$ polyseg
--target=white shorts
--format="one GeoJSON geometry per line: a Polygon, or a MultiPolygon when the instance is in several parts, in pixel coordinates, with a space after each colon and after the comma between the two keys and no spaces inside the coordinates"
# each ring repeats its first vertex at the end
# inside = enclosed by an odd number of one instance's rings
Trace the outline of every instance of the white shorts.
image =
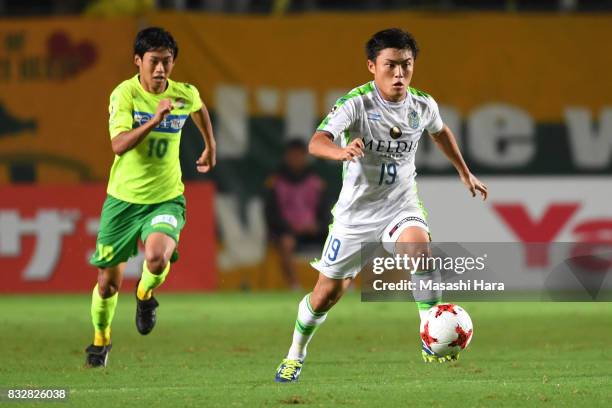
{"type": "Polygon", "coordinates": [[[361,256],[362,244],[377,242],[382,243],[386,251],[393,254],[395,250],[395,244],[404,230],[408,227],[418,226],[429,233],[429,229],[423,209],[417,205],[411,205],[403,209],[394,217],[377,224],[361,227],[353,226],[349,227],[336,222],[332,224],[324,246],[321,258],[310,262],[312,266],[328,278],[337,279],[354,278],[368,261],[361,256]]]}

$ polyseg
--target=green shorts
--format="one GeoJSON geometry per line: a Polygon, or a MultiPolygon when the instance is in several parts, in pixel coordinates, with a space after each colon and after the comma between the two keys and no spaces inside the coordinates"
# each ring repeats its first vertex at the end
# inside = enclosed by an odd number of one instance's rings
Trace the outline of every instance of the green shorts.
{"type": "MultiPolygon", "coordinates": [[[[96,250],[89,261],[91,265],[101,268],[115,266],[126,261],[138,253],[138,238],[144,243],[149,235],[154,232],[160,232],[174,239],[178,245],[180,233],[185,223],[186,201],[182,195],[170,200],[156,204],[136,204],[123,201],[111,196],[107,195],[102,211],[100,222],[100,227],[96,243],[96,250]]],[[[177,258],[177,250],[170,261],[174,262],[177,258]]]]}

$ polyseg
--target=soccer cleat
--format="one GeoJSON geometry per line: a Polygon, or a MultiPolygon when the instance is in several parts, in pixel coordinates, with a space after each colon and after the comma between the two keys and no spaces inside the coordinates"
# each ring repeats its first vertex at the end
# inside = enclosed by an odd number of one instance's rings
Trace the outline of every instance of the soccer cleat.
{"type": "MultiPolygon", "coordinates": [[[[136,300],[137,304],[136,311],[136,315],[135,319],[138,332],[142,335],[146,335],[152,331],[155,326],[156,322],[156,308],[160,305],[157,301],[153,296],[147,300],[140,300],[136,294],[136,300]]],[[[136,286],[136,293],[137,291],[139,280],[136,286]]]]}
{"type": "Polygon", "coordinates": [[[424,362],[429,363],[436,363],[434,362],[443,363],[458,360],[460,354],[452,354],[444,356],[440,356],[435,353],[422,341],[422,357],[424,362]]]}
{"type": "Polygon", "coordinates": [[[303,364],[303,360],[293,360],[285,358],[278,367],[275,377],[275,382],[279,382],[283,383],[290,382],[295,382],[298,380],[303,364]]]}
{"type": "Polygon", "coordinates": [[[104,346],[97,346],[93,345],[88,346],[85,350],[87,354],[86,359],[86,366],[91,368],[98,367],[106,367],[108,359],[108,355],[113,345],[111,344],[104,346]]]}

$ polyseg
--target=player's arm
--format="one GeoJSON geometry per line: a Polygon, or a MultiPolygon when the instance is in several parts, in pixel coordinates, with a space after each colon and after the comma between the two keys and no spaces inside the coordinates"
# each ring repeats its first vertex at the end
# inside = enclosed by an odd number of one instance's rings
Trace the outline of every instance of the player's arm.
{"type": "Polygon", "coordinates": [[[122,132],[112,137],[111,142],[112,150],[116,155],[120,156],[137,146],[148,134],[160,124],[171,111],[173,107],[172,103],[170,99],[163,99],[158,104],[155,115],[148,121],[136,128],[131,130],[122,132]]]}
{"type": "Polygon", "coordinates": [[[445,124],[439,132],[430,134],[436,145],[446,156],[456,169],[459,174],[462,181],[468,188],[472,194],[472,196],[476,196],[476,191],[479,191],[485,201],[488,195],[487,186],[479,180],[471,173],[464,160],[452,132],[445,124]]]}
{"type": "Polygon", "coordinates": [[[203,103],[201,108],[191,113],[191,117],[198,128],[203,138],[205,144],[205,148],[201,155],[196,162],[198,172],[206,173],[216,166],[216,142],[214,138],[212,125],[208,111],[205,105],[203,103]]]}
{"type": "Polygon", "coordinates": [[[364,144],[361,138],[357,138],[353,140],[344,148],[337,145],[333,142],[333,136],[329,133],[325,131],[317,131],[312,137],[309,143],[308,149],[310,154],[319,158],[340,161],[354,161],[355,158],[359,158],[364,156],[364,144]]]}
{"type": "Polygon", "coordinates": [[[364,156],[363,150],[365,147],[361,138],[355,138],[344,147],[338,146],[334,141],[339,139],[352,124],[355,117],[355,110],[354,101],[340,98],[336,103],[330,112],[319,126],[309,142],[309,153],[316,157],[324,159],[340,161],[351,161],[364,156]]]}

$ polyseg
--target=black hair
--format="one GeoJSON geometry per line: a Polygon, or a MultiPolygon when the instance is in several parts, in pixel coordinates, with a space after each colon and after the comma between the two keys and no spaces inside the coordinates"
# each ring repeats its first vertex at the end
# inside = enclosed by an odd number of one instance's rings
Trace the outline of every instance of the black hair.
{"type": "Polygon", "coordinates": [[[408,49],[412,50],[413,59],[416,59],[419,49],[416,41],[412,34],[398,28],[389,28],[376,33],[366,42],[365,49],[368,60],[375,61],[377,57],[382,50],[387,48],[404,49],[408,49]]]}
{"type": "Polygon", "coordinates": [[[158,27],[148,27],[138,32],[134,44],[134,54],[139,56],[142,58],[146,52],[158,49],[168,49],[172,54],[175,61],[178,56],[178,45],[170,33],[162,28],[158,27]]]}
{"type": "Polygon", "coordinates": [[[287,151],[297,149],[307,152],[307,146],[305,142],[301,139],[297,138],[292,138],[286,143],[285,147],[285,151],[287,151]]]}

